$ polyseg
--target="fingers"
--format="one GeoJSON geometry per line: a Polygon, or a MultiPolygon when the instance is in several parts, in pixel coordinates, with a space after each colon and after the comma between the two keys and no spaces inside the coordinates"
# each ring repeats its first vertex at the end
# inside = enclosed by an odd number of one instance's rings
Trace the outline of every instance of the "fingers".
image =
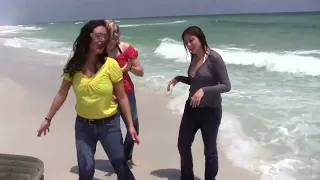
{"type": "Polygon", "coordinates": [[[130,71],[129,70],[131,66],[131,65],[130,61],[128,61],[125,66],[126,71],[130,71]]]}
{"type": "Polygon", "coordinates": [[[37,136],[40,137],[42,136],[43,130],[38,130],[38,132],[37,136]]]}
{"type": "Polygon", "coordinates": [[[173,83],[174,82],[170,81],[167,86],[167,91],[170,91],[170,87],[173,83]]]}
{"type": "Polygon", "coordinates": [[[40,137],[41,137],[43,133],[44,137],[47,133],[48,132],[51,130],[48,128],[42,129],[44,128],[40,128],[37,132],[38,132],[37,136],[40,137]]]}
{"type": "Polygon", "coordinates": [[[41,136],[43,131],[42,127],[40,127],[37,131],[37,136],[40,137],[41,136]]]}
{"type": "Polygon", "coordinates": [[[126,67],[130,67],[131,66],[131,62],[129,60],[126,64],[126,67]]]}
{"type": "Polygon", "coordinates": [[[171,83],[169,83],[167,87],[167,91],[171,91],[170,90],[171,83]]]}
{"type": "Polygon", "coordinates": [[[135,143],[139,144],[140,142],[140,140],[136,132],[131,132],[131,137],[134,141],[135,143]]]}
{"type": "Polygon", "coordinates": [[[190,106],[192,107],[196,107],[200,105],[201,98],[197,97],[192,97],[191,99],[190,106]]]}
{"type": "Polygon", "coordinates": [[[194,107],[194,98],[192,97],[190,102],[190,106],[193,107],[194,107]]]}
{"type": "Polygon", "coordinates": [[[43,132],[38,130],[38,132],[37,136],[40,137],[42,133],[43,132]]]}
{"type": "Polygon", "coordinates": [[[136,133],[135,136],[135,143],[140,144],[140,140],[138,136],[137,135],[136,133]]]}
{"type": "Polygon", "coordinates": [[[170,86],[172,85],[173,88],[177,83],[175,80],[171,80],[168,85],[167,87],[167,91],[170,91],[170,86]]]}

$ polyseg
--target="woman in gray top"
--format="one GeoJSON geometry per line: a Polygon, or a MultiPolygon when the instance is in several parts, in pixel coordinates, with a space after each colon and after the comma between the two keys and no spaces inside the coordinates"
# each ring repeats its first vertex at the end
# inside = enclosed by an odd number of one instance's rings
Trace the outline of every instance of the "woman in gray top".
{"type": "Polygon", "coordinates": [[[200,129],[203,137],[205,160],[205,180],[214,180],[218,172],[218,162],[217,143],[216,145],[218,131],[222,116],[221,93],[229,92],[231,87],[226,67],[222,57],[215,51],[209,48],[204,34],[200,28],[196,26],[191,26],[182,33],[182,37],[185,48],[187,48],[191,55],[191,62],[187,72],[188,76],[178,76],[169,82],[167,91],[169,91],[171,85],[175,85],[180,82],[190,85],[189,93],[189,97],[186,103],[179,130],[178,147],[181,160],[181,180],[194,180],[192,153],[191,152],[191,148],[196,132],[200,129]]]}

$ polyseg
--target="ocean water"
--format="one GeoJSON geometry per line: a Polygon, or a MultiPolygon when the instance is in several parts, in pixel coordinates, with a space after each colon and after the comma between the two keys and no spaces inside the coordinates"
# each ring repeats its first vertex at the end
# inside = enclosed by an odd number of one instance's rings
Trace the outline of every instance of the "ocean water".
{"type": "MultiPolygon", "coordinates": [[[[320,180],[320,174],[320,68],[320,13],[307,13],[305,14],[231,15],[185,17],[118,20],[122,33],[122,40],[132,43],[139,50],[141,62],[145,70],[145,76],[141,78],[133,77],[136,87],[156,91],[165,91],[168,81],[176,75],[186,75],[187,68],[190,60],[182,43],[181,34],[184,29],[191,25],[199,25],[205,33],[210,47],[220,53],[226,62],[232,85],[232,91],[223,95],[223,117],[220,134],[221,142],[227,156],[235,166],[241,167],[262,174],[261,179],[288,180],[320,180]]],[[[0,44],[17,48],[28,48],[44,53],[60,55],[65,57],[65,61],[49,61],[41,59],[32,61],[28,63],[53,65],[65,63],[70,53],[72,44],[85,22],[70,22],[66,23],[55,23],[13,26],[0,26],[0,44]]],[[[188,90],[187,85],[179,84],[169,94],[172,98],[167,107],[178,113],[182,113],[188,90]]]]}

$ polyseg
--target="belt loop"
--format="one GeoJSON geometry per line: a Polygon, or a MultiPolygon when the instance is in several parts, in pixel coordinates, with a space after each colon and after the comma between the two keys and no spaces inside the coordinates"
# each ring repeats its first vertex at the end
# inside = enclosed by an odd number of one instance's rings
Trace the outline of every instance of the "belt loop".
{"type": "Polygon", "coordinates": [[[87,119],[89,125],[96,125],[92,122],[94,121],[92,120],[87,119]]]}
{"type": "Polygon", "coordinates": [[[84,123],[91,125],[93,125],[89,119],[85,118],[84,119],[83,117],[84,123]]]}

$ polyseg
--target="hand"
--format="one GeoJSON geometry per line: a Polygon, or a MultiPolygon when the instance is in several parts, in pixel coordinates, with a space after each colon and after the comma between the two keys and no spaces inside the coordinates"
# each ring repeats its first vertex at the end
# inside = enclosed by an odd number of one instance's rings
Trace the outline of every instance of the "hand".
{"type": "Polygon", "coordinates": [[[140,144],[140,140],[138,136],[134,127],[129,127],[128,130],[129,134],[130,132],[131,138],[136,142],[134,143],[140,144]]]}
{"type": "Polygon", "coordinates": [[[42,134],[42,132],[45,136],[46,134],[46,133],[50,131],[49,128],[51,124],[50,121],[46,120],[44,120],[40,126],[40,128],[36,131],[38,132],[37,136],[40,137],[42,134]]]}
{"type": "Polygon", "coordinates": [[[199,106],[200,103],[203,96],[204,96],[204,93],[201,87],[191,98],[190,106],[195,107],[199,106]]]}
{"type": "Polygon", "coordinates": [[[170,91],[170,86],[172,85],[173,88],[178,82],[175,78],[170,81],[169,82],[167,87],[167,91],[170,91]]]}
{"type": "Polygon", "coordinates": [[[117,98],[114,94],[113,96],[113,100],[117,100],[117,98]]]}
{"type": "Polygon", "coordinates": [[[130,61],[129,61],[121,68],[122,70],[122,72],[128,72],[131,68],[132,66],[130,61]]]}

